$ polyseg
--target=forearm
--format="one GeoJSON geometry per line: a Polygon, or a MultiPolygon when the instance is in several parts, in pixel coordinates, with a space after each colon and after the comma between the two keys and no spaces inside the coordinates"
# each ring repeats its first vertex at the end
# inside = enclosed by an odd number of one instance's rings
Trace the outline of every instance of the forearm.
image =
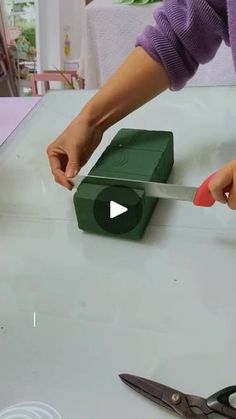
{"type": "Polygon", "coordinates": [[[87,104],[81,113],[81,117],[88,119],[91,124],[104,131],[112,125],[162,92],[170,86],[170,82],[163,66],[148,55],[142,47],[137,47],[129,56],[123,64],[111,78],[87,104]]]}

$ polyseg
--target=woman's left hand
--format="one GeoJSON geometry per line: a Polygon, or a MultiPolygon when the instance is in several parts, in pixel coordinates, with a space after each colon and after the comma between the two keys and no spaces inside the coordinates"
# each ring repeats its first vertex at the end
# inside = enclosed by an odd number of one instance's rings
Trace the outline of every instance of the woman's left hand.
{"type": "Polygon", "coordinates": [[[220,203],[227,204],[230,209],[235,210],[236,208],[236,159],[231,161],[218,171],[209,183],[209,189],[214,199],[220,203]],[[233,185],[230,190],[228,196],[224,193],[224,189],[229,185],[233,185]]]}

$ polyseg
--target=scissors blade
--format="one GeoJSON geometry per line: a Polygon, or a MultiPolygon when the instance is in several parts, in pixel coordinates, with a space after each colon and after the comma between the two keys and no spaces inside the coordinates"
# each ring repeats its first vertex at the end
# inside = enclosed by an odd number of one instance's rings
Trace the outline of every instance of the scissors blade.
{"type": "Polygon", "coordinates": [[[163,397],[169,394],[170,396],[173,394],[179,394],[179,392],[169,387],[155,382],[147,379],[128,374],[121,374],[120,377],[123,382],[134,390],[139,393],[144,397],[170,410],[173,408],[163,401],[163,397]]]}

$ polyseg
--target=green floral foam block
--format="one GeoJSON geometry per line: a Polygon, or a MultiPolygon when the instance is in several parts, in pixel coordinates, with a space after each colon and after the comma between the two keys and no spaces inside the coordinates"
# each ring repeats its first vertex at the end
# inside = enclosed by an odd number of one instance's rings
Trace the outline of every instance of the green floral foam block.
{"type": "MultiPolygon", "coordinates": [[[[119,188],[119,181],[104,181],[101,179],[91,182],[91,178],[86,178],[79,186],[74,196],[74,204],[79,228],[88,232],[139,240],[143,235],[154,210],[158,200],[154,198],[146,197],[143,189],[132,189],[133,194],[126,190],[119,188]],[[111,201],[117,202],[125,208],[130,208],[127,213],[131,214],[131,220],[126,221],[128,214],[123,214],[119,217],[109,220],[108,230],[99,219],[101,220],[101,213],[97,218],[97,212],[101,208],[108,207],[111,201]],[[125,222],[131,222],[131,228],[125,229],[125,222]],[[138,207],[134,202],[138,200],[138,207]],[[112,186],[110,193],[109,186],[112,186]],[[133,222],[137,218],[137,223],[133,222]]],[[[89,174],[95,176],[111,177],[117,179],[122,178],[133,180],[163,182],[167,181],[174,162],[173,139],[173,135],[171,132],[159,131],[152,131],[132,129],[121,129],[104,152],[89,174]]],[[[104,212],[104,219],[109,217],[104,212]]]]}

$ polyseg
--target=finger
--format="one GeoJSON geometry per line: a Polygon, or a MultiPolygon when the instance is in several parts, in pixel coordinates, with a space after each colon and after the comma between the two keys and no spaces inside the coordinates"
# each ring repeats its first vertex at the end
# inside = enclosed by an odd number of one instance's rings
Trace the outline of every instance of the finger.
{"type": "Polygon", "coordinates": [[[63,170],[61,170],[61,162],[58,156],[49,155],[49,162],[51,169],[52,173],[54,176],[55,181],[60,184],[66,188],[70,190],[72,189],[72,185],[70,181],[67,178],[63,170]]]}
{"type": "Polygon", "coordinates": [[[228,205],[230,209],[235,210],[236,210],[236,174],[234,171],[233,176],[233,185],[228,196],[228,205]]]}
{"type": "Polygon", "coordinates": [[[223,204],[226,204],[227,202],[227,197],[224,193],[222,187],[221,187],[217,185],[210,185],[209,183],[209,189],[215,201],[219,202],[223,204]]]}
{"type": "Polygon", "coordinates": [[[73,185],[71,181],[68,179],[66,177],[64,172],[61,172],[57,171],[54,176],[55,182],[61,185],[66,188],[66,189],[71,190],[73,189],[73,185]]]}
{"type": "Polygon", "coordinates": [[[76,176],[79,172],[80,168],[80,154],[78,150],[74,147],[69,150],[68,151],[68,162],[66,168],[66,177],[68,178],[72,178],[76,176]]]}
{"type": "Polygon", "coordinates": [[[228,199],[225,193],[224,192],[225,188],[232,183],[232,177],[229,173],[222,170],[216,174],[210,182],[209,185],[209,189],[214,199],[219,202],[224,204],[227,203],[228,199]]]}
{"type": "Polygon", "coordinates": [[[52,173],[54,174],[55,171],[60,170],[61,170],[61,162],[59,156],[54,155],[50,155],[49,153],[48,158],[49,158],[49,162],[51,169],[52,173]]]}

